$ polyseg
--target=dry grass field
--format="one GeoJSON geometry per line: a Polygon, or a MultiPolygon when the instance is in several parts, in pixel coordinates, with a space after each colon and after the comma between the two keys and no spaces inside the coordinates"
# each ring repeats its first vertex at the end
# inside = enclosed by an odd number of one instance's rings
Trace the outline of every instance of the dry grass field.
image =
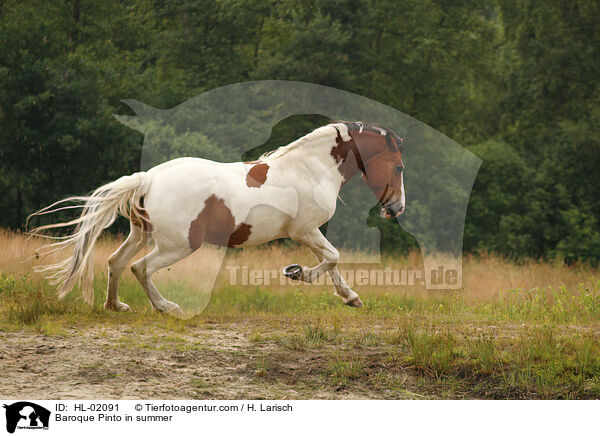
{"type": "MultiPolygon", "coordinates": [[[[119,244],[118,238],[101,239],[96,251],[96,298],[93,308],[83,304],[76,290],[61,301],[55,298],[52,287],[30,272],[41,261],[34,256],[43,241],[0,230],[0,369],[10,384],[0,383],[1,398],[70,399],[79,398],[254,399],[363,398],[400,399],[455,398],[600,398],[600,272],[584,265],[571,268],[558,264],[530,261],[517,264],[494,256],[466,257],[463,261],[463,288],[456,291],[429,291],[420,286],[354,286],[365,304],[360,310],[344,306],[326,283],[314,285],[281,284],[278,276],[266,284],[231,284],[231,267],[262,271],[277,270],[293,262],[311,266],[315,261],[307,250],[288,245],[277,245],[251,250],[231,250],[226,253],[211,296],[197,284],[212,281],[211,272],[219,269],[222,251],[206,247],[171,269],[158,274],[157,282],[164,295],[192,311],[207,308],[186,321],[152,311],[145,295],[128,270],[122,276],[120,298],[134,309],[134,313],[107,313],[102,310],[106,280],[106,258],[119,244]]],[[[419,253],[405,257],[383,259],[383,266],[401,270],[422,269],[419,253]]],[[[382,268],[376,264],[359,268],[382,268]]]]}

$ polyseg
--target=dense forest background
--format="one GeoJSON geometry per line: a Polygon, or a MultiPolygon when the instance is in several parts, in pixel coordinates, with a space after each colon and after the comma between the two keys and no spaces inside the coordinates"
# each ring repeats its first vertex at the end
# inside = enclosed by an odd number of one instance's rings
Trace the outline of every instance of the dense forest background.
{"type": "MultiPolygon", "coordinates": [[[[412,116],[452,138],[483,159],[467,211],[464,250],[471,253],[490,251],[515,258],[538,257],[597,263],[600,259],[600,30],[600,3],[595,0],[353,0],[349,1],[327,0],[129,0],[125,1],[59,0],[0,1],[0,227],[23,230],[27,214],[67,195],[81,194],[139,168],[143,135],[117,122],[111,114],[133,114],[120,100],[128,97],[165,110],[214,87],[251,80],[272,79],[295,80],[333,86],[376,100],[412,116]]],[[[320,119],[311,116],[290,118],[276,127],[268,144],[280,146],[307,132],[320,119]]],[[[415,244],[395,222],[381,223],[388,248],[402,251],[415,244]]]]}

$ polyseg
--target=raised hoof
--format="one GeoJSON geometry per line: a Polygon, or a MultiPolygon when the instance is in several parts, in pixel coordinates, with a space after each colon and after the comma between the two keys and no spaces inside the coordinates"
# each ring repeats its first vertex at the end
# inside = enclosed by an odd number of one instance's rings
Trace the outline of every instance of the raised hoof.
{"type": "Polygon", "coordinates": [[[285,276],[293,280],[300,280],[300,279],[302,275],[302,268],[300,265],[296,264],[292,264],[284,268],[283,273],[285,276]]]}
{"type": "Polygon", "coordinates": [[[363,306],[363,304],[360,298],[359,297],[355,297],[355,298],[345,303],[347,305],[351,307],[356,307],[358,308],[363,306]]]}
{"type": "Polygon", "coordinates": [[[127,304],[120,302],[113,303],[105,302],[103,308],[104,306],[104,310],[110,311],[123,312],[132,312],[132,309],[127,304]]]}

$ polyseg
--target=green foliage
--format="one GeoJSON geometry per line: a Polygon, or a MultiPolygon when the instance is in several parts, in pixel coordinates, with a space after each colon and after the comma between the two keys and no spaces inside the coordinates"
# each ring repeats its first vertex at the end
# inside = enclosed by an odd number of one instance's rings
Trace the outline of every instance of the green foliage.
{"type": "MultiPolygon", "coordinates": [[[[206,90],[242,81],[268,79],[299,80],[341,88],[370,98],[409,114],[467,146],[484,160],[472,194],[466,222],[464,248],[469,252],[493,251],[515,257],[542,257],[596,263],[600,260],[600,185],[596,171],[600,166],[600,59],[598,33],[600,12],[596,1],[525,0],[393,1],[254,0],[198,1],[127,0],[123,1],[60,0],[55,2],[6,0],[0,4],[0,186],[0,226],[23,230],[27,214],[67,195],[85,193],[106,182],[139,169],[142,135],[116,122],[112,113],[132,114],[118,102],[129,97],[166,110],[206,90]]],[[[185,117],[175,132],[151,120],[143,127],[157,145],[168,143],[176,156],[190,153],[217,160],[227,159],[220,144],[203,135],[185,129],[185,117]]],[[[244,154],[247,160],[298,137],[326,120],[317,115],[293,116],[276,126],[268,143],[244,154]]],[[[368,224],[381,229],[383,248],[389,252],[406,252],[416,245],[415,239],[394,222],[378,219],[372,210],[368,224]]],[[[364,225],[364,217],[346,220],[343,225],[351,229],[364,225]]],[[[408,195],[407,212],[423,208],[408,195]]],[[[37,218],[33,225],[70,216],[68,212],[58,217],[37,218]]],[[[243,138],[231,137],[242,151],[243,138]]]]}
{"type": "Polygon", "coordinates": [[[456,340],[454,336],[447,333],[441,333],[426,330],[420,331],[410,327],[407,333],[406,341],[411,354],[412,362],[417,370],[437,378],[447,375],[454,365],[453,365],[458,356],[456,352],[456,340]]]}
{"type": "Polygon", "coordinates": [[[472,147],[471,151],[478,155],[483,161],[476,179],[469,204],[468,219],[465,228],[464,246],[466,250],[471,252],[484,251],[493,251],[506,255],[524,252],[529,242],[527,235],[517,235],[512,229],[514,221],[519,221],[527,209],[524,199],[528,170],[524,161],[509,144],[491,140],[472,147]]]}
{"type": "Polygon", "coordinates": [[[63,315],[82,308],[73,306],[72,298],[64,300],[58,300],[55,294],[47,289],[36,286],[30,282],[28,276],[24,276],[18,279],[0,272],[0,306],[6,320],[11,324],[31,326],[41,329],[43,318],[49,315],[63,315]]]}
{"type": "Polygon", "coordinates": [[[329,362],[328,373],[332,383],[339,386],[347,385],[350,381],[355,380],[360,378],[364,371],[364,362],[359,359],[348,358],[338,355],[332,357],[329,362]]]}

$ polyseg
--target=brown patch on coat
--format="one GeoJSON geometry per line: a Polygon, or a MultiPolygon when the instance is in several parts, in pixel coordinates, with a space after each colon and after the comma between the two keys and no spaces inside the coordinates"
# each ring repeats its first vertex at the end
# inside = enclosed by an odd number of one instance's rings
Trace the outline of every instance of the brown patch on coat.
{"type": "Polygon", "coordinates": [[[359,170],[363,173],[365,173],[365,169],[361,154],[356,143],[352,137],[349,141],[344,141],[338,129],[336,128],[337,133],[336,140],[336,145],[332,148],[330,153],[335,160],[339,164],[338,168],[344,179],[344,183],[353,177],[359,170]],[[349,159],[348,157],[351,152],[355,159],[349,159]]]}
{"type": "Polygon", "coordinates": [[[262,186],[265,182],[267,178],[267,174],[269,169],[269,165],[265,163],[260,163],[253,166],[248,172],[246,178],[246,183],[248,187],[258,187],[262,186]]]}
{"type": "Polygon", "coordinates": [[[144,207],[144,198],[142,197],[139,203],[140,206],[134,205],[130,208],[130,220],[133,225],[140,227],[143,231],[148,232],[152,232],[153,228],[148,215],[144,207]]]}
{"type": "Polygon", "coordinates": [[[195,220],[191,222],[188,233],[189,244],[192,250],[196,250],[205,242],[220,246],[232,247],[239,245],[248,240],[251,232],[251,225],[242,223],[235,227],[235,220],[229,208],[225,205],[224,200],[217,197],[213,193],[205,202],[204,207],[195,220]]]}

